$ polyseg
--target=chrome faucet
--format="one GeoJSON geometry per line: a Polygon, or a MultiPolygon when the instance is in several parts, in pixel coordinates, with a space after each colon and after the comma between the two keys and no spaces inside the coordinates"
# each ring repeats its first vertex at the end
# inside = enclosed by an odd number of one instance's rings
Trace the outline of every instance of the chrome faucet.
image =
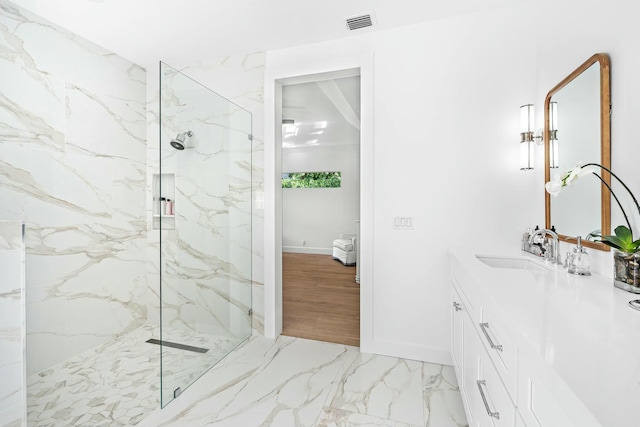
{"type": "Polygon", "coordinates": [[[561,259],[559,252],[559,238],[557,234],[553,231],[548,229],[541,229],[533,232],[530,236],[528,242],[530,245],[535,243],[535,237],[539,235],[543,238],[544,254],[545,263],[546,262],[557,264],[562,264],[561,259]],[[549,244],[544,237],[547,234],[553,238],[552,244],[549,244]]]}

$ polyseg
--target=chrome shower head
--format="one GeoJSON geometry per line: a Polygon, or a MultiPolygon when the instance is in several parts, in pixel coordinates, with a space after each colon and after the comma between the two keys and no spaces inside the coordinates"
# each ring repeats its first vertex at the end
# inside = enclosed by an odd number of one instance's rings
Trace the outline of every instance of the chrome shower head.
{"type": "Polygon", "coordinates": [[[171,140],[170,145],[174,148],[178,150],[184,150],[185,148],[185,143],[186,137],[192,137],[194,132],[190,131],[186,131],[188,132],[179,133],[176,137],[175,139],[171,140]]]}
{"type": "Polygon", "coordinates": [[[170,144],[172,147],[178,150],[184,150],[185,146],[184,148],[183,140],[182,143],[179,139],[181,138],[176,138],[171,141],[170,144]]]}

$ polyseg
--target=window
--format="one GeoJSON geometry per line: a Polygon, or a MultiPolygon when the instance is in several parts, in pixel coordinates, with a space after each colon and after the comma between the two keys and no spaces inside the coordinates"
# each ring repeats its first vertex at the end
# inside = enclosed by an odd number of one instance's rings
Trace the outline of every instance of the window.
{"type": "Polygon", "coordinates": [[[282,174],[282,188],[337,188],[341,187],[341,172],[290,172],[282,174]]]}

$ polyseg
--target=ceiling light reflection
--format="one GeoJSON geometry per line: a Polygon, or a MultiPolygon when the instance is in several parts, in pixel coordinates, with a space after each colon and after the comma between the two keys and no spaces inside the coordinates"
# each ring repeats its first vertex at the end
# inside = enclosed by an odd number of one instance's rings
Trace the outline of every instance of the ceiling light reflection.
{"type": "Polygon", "coordinates": [[[295,124],[283,124],[283,136],[290,136],[294,135],[294,136],[298,134],[298,126],[295,124]]]}

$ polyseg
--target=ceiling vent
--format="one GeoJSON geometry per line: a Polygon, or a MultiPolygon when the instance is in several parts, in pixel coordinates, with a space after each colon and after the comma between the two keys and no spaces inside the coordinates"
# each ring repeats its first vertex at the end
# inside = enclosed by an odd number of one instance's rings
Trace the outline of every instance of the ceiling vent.
{"type": "Polygon", "coordinates": [[[373,20],[371,14],[364,15],[346,19],[347,28],[351,31],[359,29],[373,26],[373,20]]]}

